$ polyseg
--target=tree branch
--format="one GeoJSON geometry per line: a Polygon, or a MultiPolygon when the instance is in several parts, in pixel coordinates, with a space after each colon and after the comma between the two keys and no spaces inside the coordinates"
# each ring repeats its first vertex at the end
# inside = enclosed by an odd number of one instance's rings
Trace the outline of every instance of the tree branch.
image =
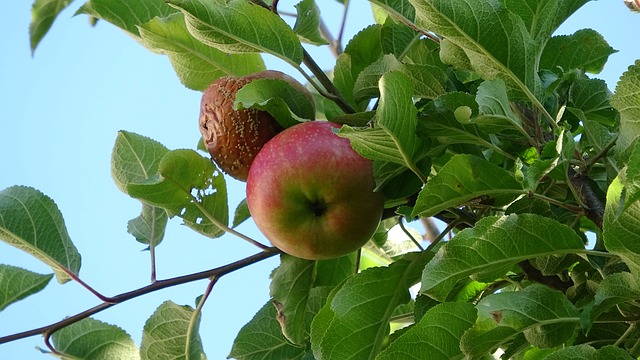
{"type": "Polygon", "coordinates": [[[581,202],[586,205],[586,216],[601,229],[603,228],[604,206],[592,188],[587,176],[577,173],[573,168],[569,167],[568,174],[569,180],[581,202]]]}
{"type": "Polygon", "coordinates": [[[539,283],[547,286],[553,289],[561,291],[564,293],[572,286],[574,285],[572,280],[564,281],[560,277],[556,276],[549,276],[543,275],[541,271],[533,266],[528,260],[526,260],[517,264],[523,271],[527,279],[533,282],[539,283]]]}
{"type": "Polygon", "coordinates": [[[226,265],[216,268],[200,272],[158,281],[144,287],[112,297],[110,302],[104,302],[96,306],[66,318],[58,322],[42,327],[2,337],[0,337],[0,344],[6,343],[20,339],[42,334],[51,334],[67,326],[71,325],[120,303],[122,303],[137,297],[166,288],[208,278],[218,278],[227,274],[276,255],[280,253],[274,246],[259,253],[226,265]]]}

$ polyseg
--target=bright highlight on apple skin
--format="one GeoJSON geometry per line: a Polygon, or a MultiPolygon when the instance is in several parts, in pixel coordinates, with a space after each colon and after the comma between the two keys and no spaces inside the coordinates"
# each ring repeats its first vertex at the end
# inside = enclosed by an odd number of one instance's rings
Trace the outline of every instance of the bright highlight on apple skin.
{"type": "Polygon", "coordinates": [[[352,149],[348,139],[337,136],[333,131],[341,125],[325,121],[313,121],[299,124],[284,130],[266,143],[254,160],[249,172],[247,183],[247,203],[251,214],[258,228],[274,246],[291,255],[310,260],[330,259],[342,256],[357,250],[369,240],[377,228],[381,218],[384,205],[383,195],[373,191],[375,185],[371,161],[362,157],[352,149]]]}

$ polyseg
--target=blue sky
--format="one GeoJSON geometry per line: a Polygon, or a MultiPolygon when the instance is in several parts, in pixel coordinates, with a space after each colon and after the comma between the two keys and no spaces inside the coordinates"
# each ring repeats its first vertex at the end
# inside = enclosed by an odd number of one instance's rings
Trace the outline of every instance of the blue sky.
{"type": "MultiPolygon", "coordinates": [[[[84,258],[80,277],[99,291],[110,296],[147,285],[149,280],[149,255],[126,231],[127,221],[139,214],[140,204],[120,192],[110,177],[111,150],[118,131],[122,129],[146,135],[161,142],[171,149],[195,147],[200,135],[197,127],[200,93],[186,89],[179,83],[167,58],[151,53],[126,34],[105,22],[91,29],[86,16],[71,17],[81,4],[79,0],[63,12],[32,58],[29,49],[30,1],[9,1],[4,6],[5,19],[0,23],[0,42],[3,54],[0,59],[0,190],[15,184],[34,186],[54,199],[62,212],[70,235],[84,258]]],[[[217,283],[204,309],[201,333],[209,359],[224,359],[237,332],[268,299],[268,276],[279,261],[273,258],[227,276],[217,283]]],[[[230,235],[217,239],[207,239],[180,225],[178,219],[171,221],[157,255],[158,278],[167,278],[223,265],[255,253],[258,249],[230,235]]],[[[640,55],[636,37],[640,32],[640,15],[630,13],[621,0],[601,0],[588,3],[560,29],[560,33],[571,33],[578,29],[589,27],[599,31],[618,52],[610,57],[608,65],[598,77],[605,79],[613,91],[618,78],[640,55]]],[[[97,299],[74,282],[59,286],[54,280],[45,290],[5,309],[0,315],[0,336],[49,324],[99,303],[97,299]]],[[[97,315],[97,319],[121,326],[139,343],[144,321],[166,299],[191,306],[208,284],[202,281],[154,293],[114,307],[97,315]]],[[[43,345],[40,336],[0,345],[0,358],[45,359],[34,347],[43,345]]],[[[51,273],[49,268],[18,250],[0,243],[0,263],[19,266],[41,273],[51,273]]],[[[366,1],[353,1],[347,24],[346,40],[372,19],[366,1]]],[[[335,28],[341,16],[336,1],[320,1],[329,28],[335,28]]],[[[244,196],[244,184],[229,179],[228,186],[232,209],[244,196]]],[[[332,58],[327,49],[312,49],[312,55],[326,67],[332,66],[332,58]]],[[[261,240],[261,236],[250,223],[241,226],[239,230],[261,240]]],[[[268,67],[293,72],[282,63],[268,59],[268,67]]],[[[282,2],[284,7],[295,2],[282,2]]]]}

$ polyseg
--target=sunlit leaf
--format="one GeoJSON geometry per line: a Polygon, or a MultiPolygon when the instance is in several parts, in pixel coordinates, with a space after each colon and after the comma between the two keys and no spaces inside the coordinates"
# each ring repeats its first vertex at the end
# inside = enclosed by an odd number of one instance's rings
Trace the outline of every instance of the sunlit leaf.
{"type": "Polygon", "coordinates": [[[371,2],[381,7],[386,11],[393,17],[397,19],[405,19],[411,22],[415,21],[415,10],[408,0],[372,0],[371,2]]]}
{"type": "Polygon", "coordinates": [[[422,360],[427,355],[429,359],[438,360],[448,360],[461,357],[460,341],[464,333],[476,322],[476,309],[472,304],[461,302],[452,302],[438,305],[428,310],[419,322],[395,341],[374,359],[383,360],[407,359],[422,360]]]}
{"type": "Polygon", "coordinates": [[[240,52],[265,52],[276,56],[292,64],[297,65],[301,63],[303,55],[303,49],[294,31],[276,14],[267,9],[243,0],[233,0],[229,1],[217,0],[171,0],[167,2],[172,6],[181,10],[185,15],[187,27],[192,35],[202,42],[225,52],[233,53],[240,52]]]}
{"type": "Polygon", "coordinates": [[[128,184],[133,183],[141,183],[146,181],[156,175],[160,161],[165,154],[169,151],[165,146],[158,142],[147,137],[130,132],[122,130],[118,133],[112,152],[111,165],[111,173],[114,181],[120,190],[126,193],[128,184]]]}
{"type": "MultiPolygon", "coordinates": [[[[127,186],[132,183],[144,183],[157,174],[159,164],[162,158],[169,150],[162,144],[154,140],[134,133],[121,130],[118,134],[112,151],[111,166],[111,173],[114,181],[121,191],[128,193],[127,186]]],[[[141,214],[128,222],[127,231],[137,239],[140,243],[157,245],[162,241],[168,218],[164,209],[143,203],[141,214]]]]}
{"type": "Polygon", "coordinates": [[[163,18],[155,18],[148,22],[138,26],[139,33],[145,46],[151,49],[161,50],[167,54],[181,82],[190,89],[202,91],[211,83],[222,76],[241,76],[260,71],[265,69],[264,63],[259,54],[229,54],[204,44],[192,37],[186,27],[184,16],[178,12],[163,18]]]}
{"type": "MultiPolygon", "coordinates": [[[[315,310],[312,303],[316,300],[320,300],[320,296],[323,292],[317,287],[325,287],[330,291],[334,286],[353,274],[355,266],[354,256],[350,255],[330,260],[314,261],[306,260],[283,254],[281,258],[281,264],[271,275],[270,295],[277,310],[279,320],[284,336],[292,343],[302,346],[308,342],[311,321],[319,309],[324,305],[324,301],[316,305],[315,310]]],[[[325,297],[329,291],[324,291],[325,297]]]]}
{"type": "Polygon", "coordinates": [[[144,326],[140,352],[140,359],[147,360],[166,358],[181,359],[194,359],[199,360],[204,358],[203,348],[199,333],[199,327],[201,314],[189,306],[180,306],[170,301],[167,301],[160,305],[147,321],[144,326]]]}
{"type": "Polygon", "coordinates": [[[540,83],[536,70],[537,56],[540,50],[522,20],[503,6],[501,2],[489,0],[466,0],[462,1],[434,0],[410,0],[416,10],[416,24],[422,29],[441,35],[464,51],[474,70],[485,79],[499,78],[504,81],[511,95],[535,100],[540,94],[540,83]]]}
{"type": "Polygon", "coordinates": [[[541,42],[546,42],[549,38],[564,21],[589,0],[570,0],[560,1],[538,0],[531,1],[529,0],[512,0],[504,1],[502,3],[508,10],[514,13],[523,20],[532,37],[541,42]]]}
{"type": "Polygon", "coordinates": [[[371,359],[380,351],[383,342],[389,331],[389,326],[388,322],[393,311],[398,305],[408,302],[410,298],[408,288],[418,280],[420,270],[430,256],[429,252],[421,255],[394,262],[388,267],[376,267],[367,269],[350,278],[336,291],[329,298],[326,304],[318,313],[312,322],[311,333],[311,345],[316,358],[343,359],[371,359]]]}
{"type": "Polygon", "coordinates": [[[604,245],[608,251],[619,256],[624,261],[635,276],[640,275],[640,201],[637,201],[625,208],[623,195],[624,189],[621,178],[617,176],[608,187],[603,226],[604,245]]]}
{"type": "Polygon", "coordinates": [[[486,217],[477,222],[474,227],[460,231],[454,238],[441,247],[434,259],[424,268],[421,291],[441,301],[445,300],[458,281],[471,276],[473,279],[483,282],[489,282],[501,277],[516,264],[527,259],[548,255],[559,255],[573,253],[584,249],[584,242],[572,229],[550,218],[532,214],[511,215],[486,217]]]}
{"type": "Polygon", "coordinates": [[[165,0],[89,0],[76,12],[79,14],[85,14],[101,20],[106,21],[124,30],[136,38],[140,37],[137,26],[147,23],[155,17],[165,17],[177,11],[166,4],[165,0]]]}
{"type": "Polygon", "coordinates": [[[49,282],[53,276],[52,274],[44,275],[36,273],[20,268],[8,265],[0,264],[0,312],[9,305],[37,292],[43,289],[49,282]]]}
{"type": "Polygon", "coordinates": [[[52,334],[52,342],[56,350],[66,355],[64,359],[84,359],[107,360],[119,359],[126,360],[136,360],[140,359],[138,349],[129,334],[120,328],[91,318],[87,318],[57,331],[52,334]]]}
{"type": "Polygon", "coordinates": [[[78,275],[81,264],[81,256],[69,237],[62,215],[53,200],[34,188],[22,186],[13,186],[0,191],[0,240],[32,255],[52,268],[59,283],[64,283],[72,280],[67,271],[78,275]]]}
{"type": "Polygon", "coordinates": [[[224,177],[215,167],[211,161],[192,150],[175,150],[166,154],[158,165],[158,174],[146,181],[128,184],[126,190],[131,196],[151,205],[163,208],[168,212],[169,216],[180,216],[187,226],[206,236],[215,237],[224,234],[224,230],[220,229],[216,222],[226,226],[228,222],[228,210],[226,184],[224,177]]]}
{"type": "Polygon", "coordinates": [[[620,126],[619,135],[615,149],[624,158],[629,156],[624,154],[631,149],[631,145],[640,137],[640,60],[637,60],[634,65],[630,66],[626,72],[621,77],[611,98],[611,105],[620,112],[620,126]]]}

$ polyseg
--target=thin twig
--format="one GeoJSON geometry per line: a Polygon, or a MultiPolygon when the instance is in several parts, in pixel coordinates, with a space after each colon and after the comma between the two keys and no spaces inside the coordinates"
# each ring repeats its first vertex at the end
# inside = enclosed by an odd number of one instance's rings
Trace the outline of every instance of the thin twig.
{"type": "Polygon", "coordinates": [[[402,230],[416,246],[421,251],[425,250],[424,249],[421,245],[406,228],[404,225],[403,221],[403,217],[399,217],[398,220],[398,224],[402,230]]]}
{"type": "Polygon", "coordinates": [[[151,269],[151,283],[153,283],[157,281],[156,261],[155,250],[155,245],[153,239],[151,239],[149,246],[150,255],[151,269]]]}
{"type": "Polygon", "coordinates": [[[346,22],[349,6],[349,0],[344,0],[343,5],[344,5],[344,9],[342,18],[341,23],[339,28],[339,32],[336,38],[337,45],[341,48],[343,48],[342,47],[344,32],[346,26],[346,22]]]}
{"type": "Polygon", "coordinates": [[[80,321],[115,305],[165,288],[214,277],[221,277],[232,272],[279,254],[280,250],[272,247],[254,255],[220,267],[200,272],[163,280],[159,280],[152,284],[124,293],[115,296],[111,298],[111,302],[104,302],[96,306],[66,318],[58,322],[46,326],[2,337],[0,337],[0,344],[7,343],[12,341],[46,333],[52,334],[56,331],[80,321]]]}
{"type": "Polygon", "coordinates": [[[448,225],[431,243],[425,250],[427,252],[431,251],[449,232],[456,228],[461,221],[457,219],[448,224],[448,225]]]}
{"type": "Polygon", "coordinates": [[[318,80],[327,91],[329,94],[336,96],[330,100],[333,100],[345,113],[350,114],[357,112],[351,105],[346,102],[339,91],[325,73],[318,65],[308,52],[303,47],[303,62],[316,77],[318,80]]]}
{"type": "Polygon", "coordinates": [[[278,13],[278,9],[277,8],[279,0],[273,0],[272,3],[271,8],[272,12],[276,13],[276,14],[278,13]]]}
{"type": "Polygon", "coordinates": [[[75,274],[69,269],[65,267],[62,267],[62,270],[75,281],[79,283],[79,284],[90,292],[103,302],[110,302],[112,299],[102,294],[89,285],[85,282],[78,276],[75,274]]]}

